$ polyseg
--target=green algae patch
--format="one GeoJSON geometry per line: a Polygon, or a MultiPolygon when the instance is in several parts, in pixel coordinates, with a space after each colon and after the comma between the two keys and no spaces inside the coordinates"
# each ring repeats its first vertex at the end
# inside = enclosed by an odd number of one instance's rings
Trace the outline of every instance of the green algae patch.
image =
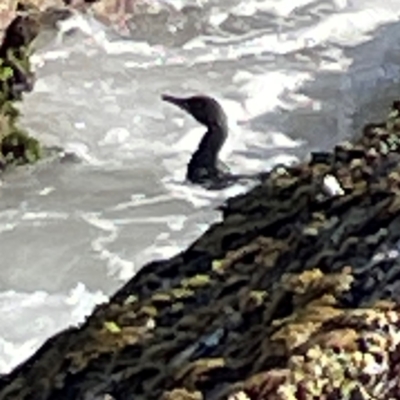
{"type": "Polygon", "coordinates": [[[39,160],[42,156],[42,151],[41,146],[38,140],[32,137],[26,132],[18,127],[18,118],[20,114],[15,105],[16,102],[22,100],[22,93],[32,91],[34,76],[30,66],[29,57],[31,53],[31,44],[39,32],[38,14],[33,11],[24,15],[19,15],[14,19],[6,30],[2,44],[0,46],[0,161],[2,168],[12,165],[21,165],[33,163],[39,160]]]}
{"type": "Polygon", "coordinates": [[[157,293],[152,296],[152,301],[158,303],[170,303],[171,301],[171,297],[169,294],[165,293],[157,293]]]}
{"type": "Polygon", "coordinates": [[[198,274],[192,277],[183,279],[181,283],[184,288],[193,287],[193,288],[197,287],[201,287],[206,285],[211,282],[209,281],[211,280],[210,276],[201,274],[198,274]]]}
{"type": "Polygon", "coordinates": [[[171,306],[171,311],[174,312],[178,312],[184,310],[185,306],[184,303],[180,302],[176,302],[178,303],[173,303],[171,306]]]}
{"type": "Polygon", "coordinates": [[[42,154],[42,150],[39,142],[34,138],[29,136],[28,134],[21,130],[17,130],[7,135],[2,139],[1,144],[0,150],[3,158],[8,164],[14,164],[19,165],[24,164],[33,163],[37,161],[41,158],[42,154]]]}
{"type": "Polygon", "coordinates": [[[138,297],[134,295],[130,295],[124,302],[125,305],[133,304],[137,302],[138,301],[138,297]]]}
{"type": "Polygon", "coordinates": [[[257,306],[262,305],[265,300],[267,297],[267,292],[264,291],[254,290],[250,292],[250,298],[254,300],[257,306]]]}
{"type": "Polygon", "coordinates": [[[140,310],[141,313],[145,315],[153,318],[157,316],[158,312],[157,308],[153,306],[149,305],[145,306],[143,306],[140,310]]]}
{"type": "Polygon", "coordinates": [[[108,322],[104,322],[104,327],[111,333],[117,334],[122,332],[121,328],[114,322],[112,321],[106,321],[108,322]]]}
{"type": "MultiPolygon", "coordinates": [[[[0,59],[0,81],[3,84],[13,77],[13,72],[12,68],[6,65],[5,65],[4,61],[0,59]]],[[[4,95],[5,89],[4,91],[3,89],[3,97],[4,95]]]]}
{"type": "Polygon", "coordinates": [[[221,273],[221,275],[224,271],[224,264],[222,260],[214,260],[212,263],[212,270],[217,273],[221,273]]]}
{"type": "Polygon", "coordinates": [[[195,294],[196,293],[192,290],[185,288],[175,288],[171,290],[171,295],[174,296],[175,299],[183,299],[193,297],[195,294]]]}

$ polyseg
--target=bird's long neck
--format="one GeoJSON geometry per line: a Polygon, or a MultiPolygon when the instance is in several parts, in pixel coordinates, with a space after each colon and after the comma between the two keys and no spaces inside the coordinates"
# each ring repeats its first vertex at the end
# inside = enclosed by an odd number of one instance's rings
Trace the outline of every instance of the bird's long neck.
{"type": "Polygon", "coordinates": [[[196,153],[202,156],[206,162],[213,166],[216,166],[218,158],[219,153],[226,140],[228,132],[226,126],[221,124],[213,124],[208,126],[208,130],[204,135],[200,143],[196,153]]]}

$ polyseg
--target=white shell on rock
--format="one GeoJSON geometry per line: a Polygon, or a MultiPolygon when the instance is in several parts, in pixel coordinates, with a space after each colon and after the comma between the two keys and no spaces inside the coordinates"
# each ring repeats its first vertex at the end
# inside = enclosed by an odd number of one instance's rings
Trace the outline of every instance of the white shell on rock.
{"type": "Polygon", "coordinates": [[[326,193],[327,194],[331,196],[339,196],[344,195],[344,191],[336,177],[330,174],[328,174],[324,177],[323,184],[323,188],[326,193]]]}

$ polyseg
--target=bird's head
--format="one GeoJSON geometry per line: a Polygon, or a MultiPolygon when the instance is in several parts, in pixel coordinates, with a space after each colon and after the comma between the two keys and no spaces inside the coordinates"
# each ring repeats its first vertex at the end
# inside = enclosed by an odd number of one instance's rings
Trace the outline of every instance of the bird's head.
{"type": "Polygon", "coordinates": [[[219,103],[211,97],[203,95],[198,95],[185,98],[181,98],[168,95],[162,95],[162,100],[175,105],[191,114],[198,122],[208,127],[217,126],[222,127],[226,127],[226,116],[224,111],[219,103]]]}

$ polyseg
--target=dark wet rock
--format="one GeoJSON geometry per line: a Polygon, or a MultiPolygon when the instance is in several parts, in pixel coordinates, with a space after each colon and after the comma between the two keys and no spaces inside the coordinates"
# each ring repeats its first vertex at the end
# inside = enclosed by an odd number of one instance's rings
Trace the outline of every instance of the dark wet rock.
{"type": "Polygon", "coordinates": [[[41,29],[51,26],[56,27],[56,22],[67,18],[76,10],[85,11],[93,5],[94,1],[78,0],[73,0],[69,1],[65,0],[2,0],[0,3],[0,37],[2,37],[5,30],[15,18],[19,14],[26,12],[40,12],[40,17],[41,29]]]}
{"type": "Polygon", "coordinates": [[[41,148],[37,140],[31,137],[26,133],[20,130],[16,130],[3,138],[0,145],[0,151],[2,155],[7,163],[20,164],[25,164],[34,162],[41,158],[41,148]]]}
{"type": "Polygon", "coordinates": [[[47,341],[31,358],[0,379],[0,400],[131,399],[209,399],[254,400],[262,399],[293,400],[371,398],[385,400],[400,398],[400,162],[400,112],[394,108],[384,124],[368,127],[357,141],[339,144],[330,154],[320,155],[298,166],[273,169],[262,183],[248,193],[231,199],[225,204],[223,221],[212,226],[185,251],[171,259],[148,264],[106,303],[98,306],[84,324],[60,333],[47,341]],[[326,195],[327,176],[346,189],[341,195],[326,195]]]}
{"type": "Polygon", "coordinates": [[[72,10],[67,8],[49,7],[44,10],[41,14],[40,21],[43,30],[43,27],[50,28],[54,29],[54,30],[58,28],[58,23],[71,17],[73,14],[72,10]]]}

